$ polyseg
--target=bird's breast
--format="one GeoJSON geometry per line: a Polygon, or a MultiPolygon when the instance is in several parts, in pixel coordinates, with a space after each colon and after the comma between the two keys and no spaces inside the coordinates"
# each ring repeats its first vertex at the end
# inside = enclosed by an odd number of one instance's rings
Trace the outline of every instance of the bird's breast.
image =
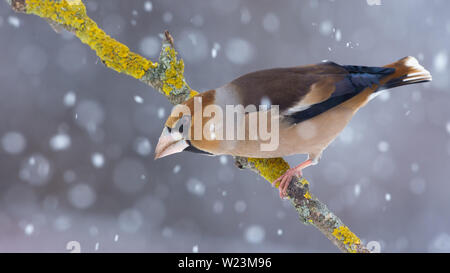
{"type": "MultiPolygon", "coordinates": [[[[264,158],[281,157],[296,154],[319,154],[335,139],[348,123],[355,112],[353,109],[342,106],[339,106],[313,118],[296,124],[291,124],[283,119],[283,117],[277,117],[277,119],[271,119],[268,128],[275,130],[267,133],[265,139],[259,138],[256,140],[244,139],[246,140],[229,140],[221,143],[221,154],[229,154],[238,156],[264,158]],[[278,130],[276,127],[273,123],[278,123],[278,130]]],[[[248,131],[251,127],[247,118],[245,131],[248,131]]],[[[258,122],[257,131],[261,129],[258,122]]]]}

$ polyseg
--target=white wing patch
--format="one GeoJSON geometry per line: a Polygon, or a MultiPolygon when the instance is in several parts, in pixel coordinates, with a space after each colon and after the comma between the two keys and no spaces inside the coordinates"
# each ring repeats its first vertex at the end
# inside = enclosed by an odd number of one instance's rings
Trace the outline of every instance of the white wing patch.
{"type": "Polygon", "coordinates": [[[311,107],[311,105],[296,105],[296,106],[289,108],[281,113],[284,115],[290,115],[298,112],[303,111],[311,107]]]}

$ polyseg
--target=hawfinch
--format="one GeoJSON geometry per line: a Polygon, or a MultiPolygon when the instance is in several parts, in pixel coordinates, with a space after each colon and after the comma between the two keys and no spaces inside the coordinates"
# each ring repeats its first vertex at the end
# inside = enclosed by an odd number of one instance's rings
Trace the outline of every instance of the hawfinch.
{"type": "Polygon", "coordinates": [[[422,67],[414,57],[406,57],[396,62],[382,67],[342,65],[331,62],[323,62],[318,64],[286,68],[277,68],[258,71],[244,75],[218,88],[201,93],[174,107],[166,122],[155,151],[155,159],[183,151],[188,151],[211,155],[228,155],[259,158],[267,158],[280,157],[297,154],[308,154],[308,159],[279,177],[273,184],[279,181],[280,197],[285,197],[287,188],[294,175],[302,176],[302,169],[318,163],[323,151],[338,135],[345,127],[356,112],[381,90],[412,84],[431,81],[432,77],[428,71],[422,67]],[[270,130],[272,139],[261,133],[270,130]],[[240,114],[236,122],[234,114],[240,114]]]}

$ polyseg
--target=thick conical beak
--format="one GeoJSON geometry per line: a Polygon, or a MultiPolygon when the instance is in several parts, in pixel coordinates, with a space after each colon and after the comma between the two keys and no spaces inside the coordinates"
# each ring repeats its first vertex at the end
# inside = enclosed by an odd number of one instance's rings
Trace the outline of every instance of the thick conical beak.
{"type": "Polygon", "coordinates": [[[172,133],[174,134],[169,133],[168,129],[166,128],[165,127],[160,137],[157,145],[155,151],[155,160],[169,155],[181,152],[187,147],[189,146],[179,133],[172,133]]]}

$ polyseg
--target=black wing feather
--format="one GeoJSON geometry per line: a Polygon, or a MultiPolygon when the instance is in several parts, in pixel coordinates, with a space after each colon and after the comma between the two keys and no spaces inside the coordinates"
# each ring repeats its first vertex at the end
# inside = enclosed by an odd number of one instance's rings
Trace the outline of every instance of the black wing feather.
{"type": "Polygon", "coordinates": [[[288,121],[294,124],[310,119],[350,99],[368,87],[372,86],[374,84],[379,84],[382,78],[395,72],[395,68],[375,67],[360,66],[344,65],[346,66],[340,66],[349,72],[344,79],[336,83],[336,88],[330,98],[322,102],[315,104],[304,110],[290,114],[286,117],[288,121]]]}

